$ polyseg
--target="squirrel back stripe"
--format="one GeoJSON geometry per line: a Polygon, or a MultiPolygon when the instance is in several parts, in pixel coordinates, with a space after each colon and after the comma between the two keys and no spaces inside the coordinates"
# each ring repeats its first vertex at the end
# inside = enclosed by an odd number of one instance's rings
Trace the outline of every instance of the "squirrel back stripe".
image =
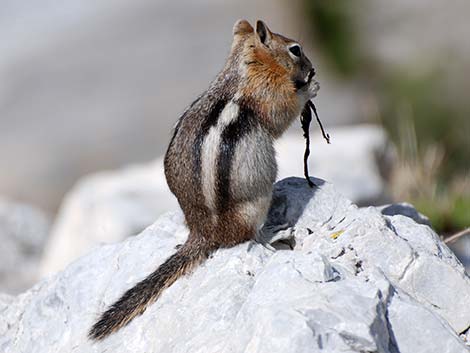
{"type": "Polygon", "coordinates": [[[254,114],[252,110],[246,107],[240,107],[238,115],[230,124],[226,126],[221,135],[221,138],[217,163],[217,184],[213,186],[217,187],[217,209],[220,214],[230,206],[230,191],[233,160],[237,144],[256,127],[256,123],[254,114]]]}
{"type": "Polygon", "coordinates": [[[201,185],[206,206],[212,211],[217,210],[218,194],[218,172],[217,165],[220,154],[222,151],[221,147],[223,142],[222,135],[224,130],[234,121],[238,118],[239,112],[239,106],[232,101],[230,101],[225,107],[218,118],[216,124],[210,128],[204,139],[201,151],[201,185]]]}
{"type": "Polygon", "coordinates": [[[208,133],[210,128],[216,125],[219,117],[221,114],[227,103],[227,100],[221,99],[216,101],[214,105],[211,108],[206,116],[202,115],[203,120],[200,131],[198,131],[193,147],[194,163],[194,170],[196,178],[199,178],[201,174],[201,167],[202,159],[201,161],[202,149],[204,140],[208,133]]]}

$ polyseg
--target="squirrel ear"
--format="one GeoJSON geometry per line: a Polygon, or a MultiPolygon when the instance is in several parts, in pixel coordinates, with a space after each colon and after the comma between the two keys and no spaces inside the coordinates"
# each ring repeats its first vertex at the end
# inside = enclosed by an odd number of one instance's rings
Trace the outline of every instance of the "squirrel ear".
{"type": "Polygon", "coordinates": [[[233,35],[241,35],[248,34],[253,32],[253,28],[247,20],[243,19],[240,19],[236,21],[233,28],[233,35]]]}
{"type": "Polygon", "coordinates": [[[260,20],[259,19],[256,23],[256,32],[259,39],[262,44],[266,45],[270,42],[272,35],[272,33],[264,22],[260,20]]]}

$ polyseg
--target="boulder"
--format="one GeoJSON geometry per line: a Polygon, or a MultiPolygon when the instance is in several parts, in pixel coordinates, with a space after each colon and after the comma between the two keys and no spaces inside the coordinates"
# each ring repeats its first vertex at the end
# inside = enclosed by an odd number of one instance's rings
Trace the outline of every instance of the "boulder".
{"type": "Polygon", "coordinates": [[[41,211],[32,206],[0,198],[0,292],[4,292],[12,294],[16,294],[21,292],[32,286],[38,279],[39,273],[38,269],[41,256],[48,236],[49,228],[49,218],[41,211]]]}
{"type": "Polygon", "coordinates": [[[218,250],[206,262],[165,290],[157,302],[119,331],[99,343],[87,340],[87,333],[99,314],[120,297],[123,292],[147,276],[185,241],[188,233],[181,212],[166,213],[140,234],[117,244],[98,247],[69,266],[63,271],[38,283],[34,288],[15,298],[0,298],[0,350],[5,353],[20,352],[205,352],[310,352],[459,353],[470,351],[460,336],[470,326],[470,279],[457,259],[431,228],[401,214],[384,214],[376,207],[359,208],[335,190],[332,184],[314,178],[316,188],[309,188],[302,178],[290,178],[277,182],[267,226],[287,223],[294,227],[292,249],[271,251],[252,241],[231,248],[218,250]]]}
{"type": "Polygon", "coordinates": [[[51,235],[47,244],[41,266],[41,272],[43,276],[60,270],[95,246],[101,243],[111,243],[120,241],[131,235],[138,234],[146,227],[152,224],[161,213],[178,207],[176,199],[167,187],[163,171],[163,163],[161,159],[148,164],[132,166],[117,171],[101,172],[82,179],[67,195],[59,212],[51,231],[51,235]]]}
{"type": "MultiPolygon", "coordinates": [[[[163,160],[159,158],[153,162],[119,170],[95,174],[81,180],[68,194],[61,207],[47,246],[41,268],[41,273],[45,275],[61,270],[69,263],[88,251],[94,246],[102,242],[109,243],[120,241],[130,235],[136,234],[149,225],[163,212],[178,209],[176,199],[167,187],[163,171],[163,160]]],[[[390,144],[383,129],[372,125],[362,125],[353,127],[342,127],[331,129],[332,144],[328,146],[317,131],[312,131],[312,152],[309,162],[310,172],[341,186],[340,191],[357,204],[362,205],[378,204],[387,201],[384,176],[393,156],[393,148],[390,144]]],[[[303,175],[303,166],[304,140],[300,133],[300,129],[296,129],[296,134],[288,134],[280,140],[277,147],[280,179],[289,175],[303,175]]]]}

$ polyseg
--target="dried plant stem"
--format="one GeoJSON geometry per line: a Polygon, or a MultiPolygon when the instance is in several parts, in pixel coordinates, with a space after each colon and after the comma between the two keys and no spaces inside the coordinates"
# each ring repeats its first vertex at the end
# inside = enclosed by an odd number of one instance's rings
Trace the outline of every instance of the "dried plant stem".
{"type": "Polygon", "coordinates": [[[465,235],[470,235],[470,228],[467,228],[445,239],[444,242],[447,244],[453,243],[455,241],[465,235]]]}
{"type": "Polygon", "coordinates": [[[329,145],[330,143],[330,136],[327,132],[326,134],[320,119],[319,118],[316,108],[312,101],[308,101],[308,103],[307,103],[313,111],[316,117],[316,119],[320,127],[323,137],[327,142],[329,145]]]}
{"type": "Polygon", "coordinates": [[[309,144],[310,146],[309,129],[310,123],[312,119],[312,111],[314,112],[317,121],[319,125],[324,139],[330,144],[330,137],[328,133],[325,133],[324,129],[320,120],[315,106],[312,101],[308,101],[304,107],[300,118],[301,122],[302,129],[304,133],[303,135],[306,140],[306,145],[304,155],[304,175],[307,181],[309,186],[313,188],[316,185],[309,179],[308,164],[308,157],[310,153],[309,144]]]}
{"type": "Polygon", "coordinates": [[[308,167],[308,157],[310,153],[310,149],[309,147],[310,143],[309,134],[309,129],[310,123],[312,118],[311,111],[309,104],[306,104],[301,115],[301,123],[302,129],[304,133],[303,136],[306,140],[306,145],[304,155],[304,175],[306,179],[309,186],[313,188],[314,187],[314,183],[310,180],[309,176],[308,167]]]}

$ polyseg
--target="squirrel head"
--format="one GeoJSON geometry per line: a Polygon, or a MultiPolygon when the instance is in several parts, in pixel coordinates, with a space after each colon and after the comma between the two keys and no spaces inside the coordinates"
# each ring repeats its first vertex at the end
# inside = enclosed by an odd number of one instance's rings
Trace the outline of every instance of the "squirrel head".
{"type": "Polygon", "coordinates": [[[301,45],[296,41],[279,34],[273,33],[263,21],[257,20],[255,30],[247,20],[238,20],[235,24],[233,30],[234,38],[231,52],[236,51],[240,58],[239,62],[241,74],[255,83],[258,79],[269,84],[274,88],[283,85],[302,97],[305,102],[309,99],[314,97],[319,87],[317,82],[312,79],[315,74],[312,64],[304,52],[301,45]]]}
{"type": "Polygon", "coordinates": [[[319,86],[313,78],[315,72],[310,61],[304,53],[300,44],[296,41],[272,32],[263,21],[257,20],[255,30],[247,20],[238,20],[235,24],[233,30],[233,40],[231,52],[226,66],[232,72],[239,77],[238,96],[254,105],[261,115],[266,117],[266,125],[270,125],[270,129],[275,137],[285,130],[293,119],[298,116],[308,100],[316,96],[319,86]]]}

